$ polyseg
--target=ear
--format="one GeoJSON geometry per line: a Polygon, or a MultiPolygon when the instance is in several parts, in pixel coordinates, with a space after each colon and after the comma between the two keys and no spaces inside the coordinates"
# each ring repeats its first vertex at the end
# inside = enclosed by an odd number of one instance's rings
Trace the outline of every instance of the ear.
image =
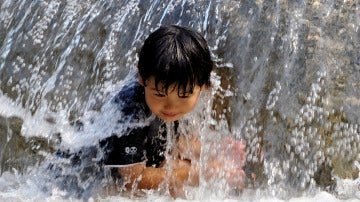
{"type": "Polygon", "coordinates": [[[138,76],[138,83],[139,81],[140,85],[145,86],[145,84],[141,76],[140,75],[139,73],[138,76]]]}
{"type": "MultiPolygon", "coordinates": [[[[140,74],[139,73],[139,69],[138,72],[138,81],[140,85],[145,86],[144,84],[145,84],[140,74]]],[[[138,70],[138,63],[136,66],[138,70]]]]}

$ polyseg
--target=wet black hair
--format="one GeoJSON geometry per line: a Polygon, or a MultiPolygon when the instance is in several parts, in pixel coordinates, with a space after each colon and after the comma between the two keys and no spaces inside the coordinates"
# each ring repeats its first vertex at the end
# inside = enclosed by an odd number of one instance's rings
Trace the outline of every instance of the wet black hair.
{"type": "Polygon", "coordinates": [[[168,26],[162,26],[148,36],[140,52],[138,66],[139,74],[145,85],[147,80],[152,76],[155,78],[155,86],[157,91],[163,90],[167,94],[170,86],[174,84],[178,89],[178,94],[183,93],[192,93],[194,89],[195,85],[201,86],[205,85],[210,87],[210,75],[214,65],[210,53],[206,40],[199,33],[188,28],[175,25],[168,26]],[[161,84],[162,89],[159,89],[159,84],[161,84]]]}

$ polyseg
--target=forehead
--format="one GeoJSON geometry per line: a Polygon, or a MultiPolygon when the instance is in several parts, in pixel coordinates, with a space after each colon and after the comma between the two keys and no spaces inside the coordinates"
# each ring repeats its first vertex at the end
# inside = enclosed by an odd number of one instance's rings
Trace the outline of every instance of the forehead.
{"type": "MultiPolygon", "coordinates": [[[[155,78],[154,77],[150,77],[146,82],[146,87],[148,87],[152,90],[161,91],[165,91],[165,85],[161,82],[159,82],[156,86],[155,82],[155,78]]],[[[175,84],[171,84],[168,88],[167,90],[171,91],[170,92],[174,91],[177,87],[177,85],[175,84]]]]}

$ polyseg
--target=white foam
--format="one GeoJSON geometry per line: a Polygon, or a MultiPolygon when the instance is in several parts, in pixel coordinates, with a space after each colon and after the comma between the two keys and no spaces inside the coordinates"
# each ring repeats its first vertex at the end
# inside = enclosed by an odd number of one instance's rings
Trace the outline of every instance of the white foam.
{"type": "Polygon", "coordinates": [[[0,115],[7,118],[12,117],[17,117],[23,120],[23,124],[21,130],[21,134],[25,137],[37,136],[42,137],[49,138],[52,134],[59,133],[65,133],[71,130],[65,115],[61,113],[53,113],[46,109],[48,107],[40,106],[37,111],[33,114],[27,109],[24,108],[6,96],[0,93],[0,115]],[[52,118],[55,123],[44,120],[47,118],[52,118]]]}
{"type": "MultiPolygon", "coordinates": [[[[49,193],[43,192],[39,186],[41,179],[36,175],[21,175],[15,172],[4,172],[0,178],[0,201],[26,201],[30,202],[41,201],[83,201],[75,198],[63,198],[67,194],[55,188],[49,193]]],[[[170,201],[185,202],[190,201],[194,202],[207,201],[211,202],[220,201],[230,202],[241,201],[248,202],[246,201],[273,202],[301,202],[305,201],[310,202],[317,202],[321,201],[332,202],[352,202],[359,201],[359,198],[354,198],[341,200],[329,193],[324,191],[320,191],[311,196],[294,197],[288,200],[280,199],[272,196],[268,196],[260,191],[256,190],[245,190],[243,195],[239,197],[219,198],[207,198],[208,193],[205,192],[198,195],[203,199],[192,199],[194,200],[179,199],[173,200],[170,196],[162,195],[149,191],[145,197],[141,198],[136,198],[136,201],[156,201],[160,202],[165,201],[170,201]]],[[[134,201],[134,198],[119,195],[105,196],[99,196],[95,194],[88,201],[120,201],[129,202],[134,201]]]]}
{"type": "Polygon", "coordinates": [[[0,115],[6,117],[16,116],[21,118],[27,115],[28,113],[25,109],[21,107],[14,103],[15,102],[0,92],[0,115]]]}

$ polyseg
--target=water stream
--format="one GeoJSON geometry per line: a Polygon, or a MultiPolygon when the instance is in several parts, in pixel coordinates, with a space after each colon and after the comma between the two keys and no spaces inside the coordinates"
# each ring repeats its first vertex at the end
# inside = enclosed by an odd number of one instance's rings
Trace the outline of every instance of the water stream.
{"type": "MultiPolygon", "coordinates": [[[[81,1],[65,0],[0,0],[0,191],[0,200],[61,200],[69,194],[57,186],[53,176],[44,174],[48,163],[53,161],[53,152],[60,147],[75,151],[85,147],[93,146],[96,141],[111,134],[115,126],[110,120],[115,115],[107,103],[135,71],[138,51],[147,35],[161,25],[176,24],[190,27],[202,33],[209,43],[216,66],[213,78],[212,100],[203,102],[207,115],[205,121],[195,115],[189,116],[198,127],[203,143],[229,135],[245,140],[247,147],[247,169],[256,174],[256,179],[249,178],[246,189],[241,193],[233,193],[202,182],[199,188],[189,190],[189,198],[196,200],[263,200],[267,201],[328,200],[360,200],[360,30],[360,2],[356,0],[317,0],[301,1],[279,0],[274,1],[256,0],[149,0],[85,0],[81,1]],[[77,123],[79,119],[92,124],[79,132],[77,123]],[[211,126],[212,132],[207,131],[207,126],[211,126]]],[[[93,198],[100,193],[89,181],[98,179],[98,176],[86,176],[83,186],[86,197],[93,198]]],[[[149,191],[143,199],[165,201],[170,199],[149,191]]],[[[104,194],[100,196],[108,200],[125,200],[129,197],[104,194]]],[[[78,172],[74,167],[66,172],[78,172]]]]}

